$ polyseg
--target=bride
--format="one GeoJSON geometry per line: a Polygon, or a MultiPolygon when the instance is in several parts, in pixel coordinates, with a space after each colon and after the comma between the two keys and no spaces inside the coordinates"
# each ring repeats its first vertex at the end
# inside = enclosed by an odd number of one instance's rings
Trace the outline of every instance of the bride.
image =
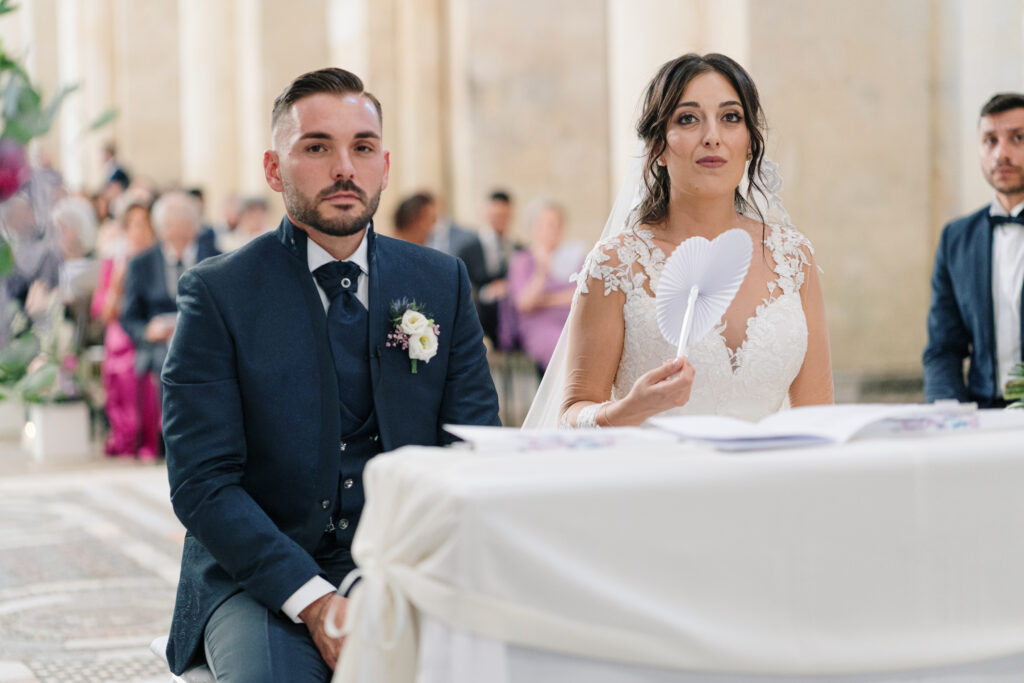
{"type": "Polygon", "coordinates": [[[643,144],[643,154],[628,176],[601,238],[579,272],[572,313],[523,428],[638,425],[653,415],[692,413],[725,415],[756,420],[782,408],[787,398],[792,406],[833,402],[830,354],[821,285],[810,242],[793,228],[777,194],[782,184],[773,162],[764,158],[763,122],[757,90],[747,71],[727,56],[687,54],[663,65],[648,86],[637,130],[643,144]],[[665,260],[681,242],[696,235],[711,240],[732,227],[748,231],[756,248],[747,275],[719,325],[690,347],[688,357],[674,359],[675,347],[661,337],[656,320],[655,292],[665,260]]]}

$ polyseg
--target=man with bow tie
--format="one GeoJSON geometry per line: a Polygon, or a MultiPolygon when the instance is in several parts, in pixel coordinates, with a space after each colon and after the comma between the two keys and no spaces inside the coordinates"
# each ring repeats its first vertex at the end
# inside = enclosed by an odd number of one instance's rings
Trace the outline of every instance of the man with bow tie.
{"type": "Polygon", "coordinates": [[[995,191],[995,201],[971,215],[953,221],[944,228],[937,252],[932,280],[932,300],[928,320],[928,342],[923,355],[925,396],[928,401],[947,399],[977,402],[980,407],[1004,407],[1003,389],[1010,371],[1022,358],[1024,331],[1021,308],[1024,285],[1024,94],[1006,93],[993,96],[982,108],[979,122],[980,158],[983,175],[995,191]],[[963,372],[963,359],[970,358],[966,381],[963,372]]]}
{"type": "Polygon", "coordinates": [[[390,155],[383,145],[381,106],[356,75],[332,67],[300,76],[275,100],[271,123],[272,147],[263,157],[269,187],[283,194],[286,214],[276,232],[259,237],[232,253],[205,262],[187,272],[178,285],[179,318],[163,373],[167,458],[173,508],[187,530],[167,656],[175,675],[205,658],[219,681],[322,682],[329,679],[343,642],[324,626],[330,615],[340,627],[347,599],[334,591],[354,567],[350,549],[363,504],[362,472],[366,462],[377,454],[407,445],[442,445],[453,440],[442,429],[447,423],[497,425],[498,405],[466,268],[456,257],[374,233],[372,219],[388,179],[390,155]]]}

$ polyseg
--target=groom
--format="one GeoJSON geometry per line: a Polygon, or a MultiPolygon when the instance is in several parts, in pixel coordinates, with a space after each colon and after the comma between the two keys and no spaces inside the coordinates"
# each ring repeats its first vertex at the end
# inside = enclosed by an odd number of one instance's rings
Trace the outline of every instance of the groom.
{"type": "Polygon", "coordinates": [[[327,613],[344,614],[346,599],[333,592],[353,566],[350,548],[363,504],[362,470],[373,455],[409,444],[438,445],[452,441],[441,429],[445,423],[497,425],[498,407],[465,266],[450,255],[374,234],[372,218],[388,180],[389,154],[382,144],[381,105],[354,74],[333,67],[299,76],[275,101],[272,116],[272,148],[263,157],[269,187],[283,194],[287,213],[276,232],[260,237],[238,251],[200,264],[183,275],[178,288],[179,319],[163,374],[167,460],[174,511],[188,530],[167,654],[176,675],[206,656],[218,679],[236,681],[327,681],[343,644],[324,633],[327,613]],[[433,323],[406,314],[408,346],[396,343],[396,317],[418,309],[433,323]]]}

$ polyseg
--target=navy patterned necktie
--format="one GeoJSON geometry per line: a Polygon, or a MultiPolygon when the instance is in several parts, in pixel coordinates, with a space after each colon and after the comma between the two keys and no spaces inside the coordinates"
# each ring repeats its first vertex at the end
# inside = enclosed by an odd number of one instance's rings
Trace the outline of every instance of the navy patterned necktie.
{"type": "Polygon", "coordinates": [[[329,339],[335,365],[339,388],[339,396],[342,406],[342,435],[346,436],[358,430],[369,416],[373,406],[368,357],[368,313],[356,295],[360,270],[359,266],[349,261],[332,261],[317,268],[312,274],[328,296],[330,303],[327,314],[329,339]]]}
{"type": "Polygon", "coordinates": [[[1001,224],[1014,223],[1024,226],[1024,212],[1021,212],[1018,216],[998,215],[989,214],[988,216],[991,228],[1001,224]]]}

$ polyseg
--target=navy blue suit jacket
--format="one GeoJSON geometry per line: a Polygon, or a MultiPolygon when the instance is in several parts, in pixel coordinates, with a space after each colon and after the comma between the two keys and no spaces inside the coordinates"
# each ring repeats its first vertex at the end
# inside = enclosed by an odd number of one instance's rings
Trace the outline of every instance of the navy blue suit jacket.
{"type": "MultiPolygon", "coordinates": [[[[166,265],[161,246],[157,243],[134,257],[129,263],[126,272],[122,310],[119,322],[131,338],[136,349],[136,369],[142,372],[150,371],[159,373],[166,354],[166,344],[155,344],[145,340],[145,328],[153,318],[161,314],[176,313],[175,301],[168,290],[166,278],[166,265]]],[[[220,253],[213,245],[197,242],[197,262],[220,253]]]]}
{"type": "MultiPolygon", "coordinates": [[[[338,385],[328,337],[326,315],[307,264],[304,234],[285,219],[275,233],[262,236],[237,251],[198,264],[180,279],[178,300],[179,320],[163,372],[165,439],[173,508],[187,530],[176,604],[167,653],[173,672],[180,673],[200,654],[203,630],[216,606],[243,589],[274,612],[313,575],[324,574],[312,557],[331,515],[320,503],[338,495],[341,432],[338,385]]],[[[369,230],[369,360],[375,409],[384,451],[411,444],[440,445],[454,440],[441,429],[444,423],[498,425],[498,405],[464,264],[440,252],[374,234],[369,230]],[[391,301],[414,298],[440,327],[437,355],[412,374],[407,353],[384,344],[394,324],[388,315],[391,301]]]]}
{"type": "Polygon", "coordinates": [[[989,206],[950,223],[943,230],[936,255],[932,279],[932,297],[928,320],[928,342],[923,355],[925,400],[954,399],[961,401],[976,401],[982,406],[992,405],[1002,393],[999,386],[992,286],[992,229],[988,220],[989,206]],[[964,358],[970,359],[966,382],[963,371],[964,358]]]}

